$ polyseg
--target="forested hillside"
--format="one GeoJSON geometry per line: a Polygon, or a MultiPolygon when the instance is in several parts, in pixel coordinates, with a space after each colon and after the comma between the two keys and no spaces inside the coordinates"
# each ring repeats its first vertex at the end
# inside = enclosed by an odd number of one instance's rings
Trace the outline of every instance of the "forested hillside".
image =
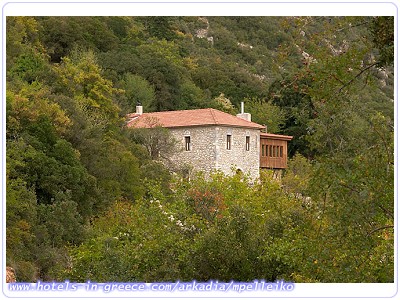
{"type": "Polygon", "coordinates": [[[15,268],[17,281],[57,280],[86,281],[120,281],[223,280],[284,279],[296,282],[392,282],[394,278],[394,114],[393,75],[394,22],[392,17],[7,17],[6,171],[7,181],[7,265],[15,268]],[[174,170],[151,154],[133,131],[124,128],[125,117],[140,102],[146,112],[212,107],[233,114],[237,113],[240,101],[245,101],[246,111],[252,114],[253,121],[266,125],[269,132],[295,136],[289,144],[290,162],[281,182],[273,180],[270,173],[264,172],[259,182],[251,184],[239,174],[228,178],[217,172],[208,180],[200,175],[190,181],[185,180],[184,170],[174,170]]]}

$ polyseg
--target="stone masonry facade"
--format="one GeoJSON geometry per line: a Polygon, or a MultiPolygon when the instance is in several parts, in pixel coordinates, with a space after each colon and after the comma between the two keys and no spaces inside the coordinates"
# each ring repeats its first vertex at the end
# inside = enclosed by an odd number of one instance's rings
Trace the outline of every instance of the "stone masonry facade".
{"type": "Polygon", "coordinates": [[[220,170],[227,175],[231,175],[239,170],[253,179],[259,178],[259,166],[260,148],[259,144],[260,138],[260,130],[252,128],[248,128],[228,126],[208,125],[210,126],[196,126],[169,128],[172,135],[178,142],[180,149],[171,159],[179,165],[188,165],[192,167],[194,171],[201,171],[208,173],[214,170],[220,170]],[[189,148],[186,144],[190,142],[189,148]]]}

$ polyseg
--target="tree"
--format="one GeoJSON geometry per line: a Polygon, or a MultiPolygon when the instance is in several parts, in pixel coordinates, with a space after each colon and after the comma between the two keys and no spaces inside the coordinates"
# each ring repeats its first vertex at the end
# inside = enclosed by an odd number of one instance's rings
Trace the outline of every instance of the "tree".
{"type": "Polygon", "coordinates": [[[343,37],[358,30],[368,36],[368,24],[371,19],[355,18],[331,18],[320,23],[316,19],[308,18],[294,19],[300,27],[296,29],[299,39],[297,51],[308,57],[308,61],[290,82],[292,86],[304,79],[308,79],[302,93],[312,106],[313,114],[306,118],[308,147],[315,153],[311,177],[304,188],[307,192],[308,203],[319,223],[314,236],[310,234],[308,246],[315,264],[309,264],[303,271],[303,275],[314,280],[335,282],[339,279],[346,281],[391,281],[393,276],[392,227],[392,189],[393,173],[390,166],[392,131],[391,115],[383,116],[381,112],[384,105],[392,106],[392,101],[376,88],[378,62],[373,54],[372,39],[348,40],[343,37]],[[368,181],[373,178],[378,182],[386,182],[385,195],[381,194],[379,200],[375,198],[372,186],[368,181]],[[384,276],[381,267],[374,264],[379,259],[388,269],[384,276]],[[362,273],[358,280],[351,277],[355,270],[362,273]],[[375,100],[369,101],[371,92],[376,94],[375,100]],[[345,270],[341,276],[337,277],[337,269],[345,270]],[[380,236],[372,236],[378,232],[384,233],[380,236]],[[370,164],[365,162],[371,157],[370,164]],[[382,101],[383,106],[376,104],[382,101]],[[377,119],[381,125],[377,127],[377,119]]]}
{"type": "Polygon", "coordinates": [[[301,199],[307,205],[310,198],[308,195],[309,191],[310,181],[313,176],[313,167],[310,161],[308,161],[303,155],[296,153],[288,162],[288,167],[285,171],[282,181],[284,188],[287,192],[301,199]]]}
{"type": "Polygon", "coordinates": [[[179,102],[179,90],[186,72],[178,46],[173,42],[163,40],[157,41],[157,40],[138,46],[137,51],[138,57],[141,62],[142,70],[140,74],[142,76],[154,86],[156,95],[154,107],[157,111],[174,110],[178,109],[182,107],[182,103],[179,102]]]}
{"type": "Polygon", "coordinates": [[[78,154],[69,142],[62,138],[70,125],[71,121],[56,103],[51,102],[47,97],[48,90],[39,85],[31,85],[25,86],[18,94],[9,92],[7,99],[7,239],[7,259],[17,272],[18,280],[35,281],[37,277],[46,278],[53,272],[54,265],[63,268],[65,261],[60,260],[63,246],[67,243],[79,243],[83,237],[83,224],[91,214],[96,196],[94,180],[87,172],[79,160],[78,154]],[[64,218],[60,218],[60,213],[64,214],[64,218]],[[53,231],[57,227],[61,231],[53,231]],[[23,251],[20,246],[24,244],[23,251]]]}
{"type": "Polygon", "coordinates": [[[297,282],[392,282],[394,277],[394,130],[393,17],[210,17],[206,18],[190,17],[7,17],[6,173],[7,187],[7,264],[15,269],[18,281],[54,280],[143,281],[210,279],[250,281],[256,278],[293,280],[297,282]],[[176,150],[169,133],[153,124],[154,128],[136,131],[124,128],[124,115],[134,109],[139,100],[148,111],[214,107],[234,114],[243,98],[254,121],[268,125],[269,131],[293,135],[290,151],[294,156],[280,183],[274,181],[268,172],[261,172],[260,181],[250,183],[242,173],[230,177],[218,172],[207,177],[191,176],[190,181],[166,161],[176,150]],[[196,37],[200,29],[213,39],[213,43],[196,37]]]}
{"type": "Polygon", "coordinates": [[[46,57],[46,51],[42,44],[40,40],[39,30],[40,26],[34,17],[7,17],[6,21],[7,23],[6,48],[7,70],[11,69],[18,58],[26,54],[30,54],[40,58],[46,57]]]}
{"type": "Polygon", "coordinates": [[[149,128],[140,128],[130,129],[130,134],[133,140],[137,143],[143,145],[146,149],[151,159],[156,160],[165,161],[169,161],[172,155],[179,150],[177,145],[178,143],[167,129],[157,124],[157,120],[153,120],[149,118],[149,119],[145,121],[149,124],[149,128]]]}
{"type": "Polygon", "coordinates": [[[168,41],[173,40],[176,36],[176,35],[173,29],[173,17],[148,16],[150,17],[139,17],[143,22],[147,29],[150,35],[155,37],[159,39],[159,40],[163,40],[163,39],[168,41]]]}
{"type": "Polygon", "coordinates": [[[134,111],[136,106],[139,102],[143,107],[144,111],[149,112],[154,111],[155,93],[154,87],[146,80],[140,76],[129,73],[126,73],[120,83],[120,87],[125,90],[125,100],[119,105],[122,107],[126,107],[125,110],[128,113],[134,111]]]}
{"type": "Polygon", "coordinates": [[[271,101],[264,101],[260,99],[245,99],[245,110],[252,114],[252,121],[257,123],[262,124],[267,126],[267,131],[271,133],[279,133],[284,124],[284,114],[283,110],[279,107],[274,105],[271,101]]]}
{"type": "Polygon", "coordinates": [[[141,175],[138,158],[131,151],[129,142],[125,140],[120,140],[110,133],[103,136],[101,142],[95,139],[91,140],[88,149],[96,149],[92,154],[87,156],[84,160],[91,175],[95,176],[99,186],[106,197],[104,200],[107,203],[99,203],[101,209],[105,209],[114,199],[125,198],[133,201],[138,199],[142,196],[143,192],[140,179],[141,175]]]}
{"type": "Polygon", "coordinates": [[[63,99],[64,106],[69,101],[69,105],[64,107],[74,116],[75,125],[70,133],[70,137],[74,144],[80,152],[82,161],[89,173],[97,178],[102,194],[99,200],[98,208],[102,208],[115,199],[121,197],[127,197],[133,200],[139,198],[141,193],[139,175],[139,162],[132,152],[131,142],[122,134],[122,119],[119,114],[120,109],[117,103],[121,101],[122,90],[113,87],[113,83],[103,77],[93,52],[81,52],[77,51],[72,58],[65,58],[59,68],[59,89],[71,99],[63,99]]]}
{"type": "Polygon", "coordinates": [[[91,127],[97,127],[105,129],[107,126],[116,124],[120,121],[119,116],[119,108],[114,102],[117,94],[123,92],[113,87],[112,82],[102,77],[100,68],[97,64],[94,53],[90,51],[84,52],[76,50],[71,57],[65,57],[57,70],[59,78],[58,89],[62,90],[64,94],[73,98],[77,106],[84,114],[91,127]]]}
{"type": "Polygon", "coordinates": [[[308,93],[309,86],[312,80],[309,76],[295,75],[293,76],[288,76],[281,80],[277,80],[270,86],[269,95],[272,104],[279,108],[284,113],[285,117],[282,133],[287,135],[294,136],[293,140],[289,143],[288,147],[289,156],[293,156],[297,152],[298,152],[305,156],[311,157],[315,154],[311,150],[307,138],[311,133],[308,123],[316,116],[314,105],[311,98],[308,93]]]}
{"type": "Polygon", "coordinates": [[[179,97],[182,104],[182,109],[189,109],[208,108],[212,105],[211,101],[208,97],[206,93],[191,81],[185,80],[180,87],[179,97]]]}
{"type": "Polygon", "coordinates": [[[222,92],[218,97],[214,98],[214,101],[216,108],[230,114],[235,114],[236,110],[235,108],[229,99],[225,97],[225,96],[222,92]]]}
{"type": "MultiPolygon", "coordinates": [[[[17,272],[17,279],[21,281],[31,281],[35,280],[35,275],[37,268],[34,262],[34,254],[36,249],[34,228],[37,222],[36,204],[37,200],[33,188],[27,188],[27,184],[20,178],[9,178],[7,174],[7,196],[6,207],[7,211],[6,228],[6,241],[7,265],[13,267],[17,272]]],[[[9,168],[7,171],[10,172],[9,168]]],[[[10,149],[9,151],[14,151],[10,149]]]]}
{"type": "Polygon", "coordinates": [[[118,38],[110,28],[103,18],[95,17],[61,17],[37,17],[36,20],[41,25],[42,39],[43,43],[48,50],[51,57],[51,61],[57,63],[61,62],[62,58],[70,55],[72,50],[77,46],[86,49],[94,51],[98,50],[105,51],[115,48],[118,44],[118,38]]]}
{"type": "Polygon", "coordinates": [[[382,66],[393,65],[394,59],[394,17],[379,16],[373,18],[371,26],[371,31],[373,38],[373,42],[375,46],[379,51],[380,58],[379,59],[379,65],[382,66]]]}
{"type": "Polygon", "coordinates": [[[290,279],[293,272],[301,271],[307,261],[303,261],[299,254],[304,252],[303,244],[306,239],[301,234],[308,225],[304,209],[294,199],[286,198],[277,183],[265,178],[262,184],[250,185],[246,178],[240,175],[228,177],[216,172],[208,181],[201,175],[190,181],[178,180],[170,182],[175,193],[165,193],[158,182],[150,181],[146,182],[146,196],[134,204],[123,202],[117,202],[94,223],[92,239],[69,250],[74,267],[63,275],[73,280],[86,281],[90,276],[90,280],[147,281],[158,281],[193,280],[206,281],[211,279],[224,281],[235,280],[248,281],[258,278],[274,281],[278,278],[290,279]]]}

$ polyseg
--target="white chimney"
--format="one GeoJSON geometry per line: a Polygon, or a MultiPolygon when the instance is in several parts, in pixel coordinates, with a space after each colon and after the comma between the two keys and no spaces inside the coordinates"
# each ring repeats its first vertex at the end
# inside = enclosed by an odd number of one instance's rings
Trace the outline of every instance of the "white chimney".
{"type": "Polygon", "coordinates": [[[236,115],[238,116],[236,117],[238,117],[251,122],[251,114],[249,113],[245,113],[244,110],[244,102],[241,102],[241,113],[236,115]]]}
{"type": "Polygon", "coordinates": [[[141,104],[139,102],[136,107],[136,114],[140,115],[143,114],[143,106],[139,105],[141,104]]]}

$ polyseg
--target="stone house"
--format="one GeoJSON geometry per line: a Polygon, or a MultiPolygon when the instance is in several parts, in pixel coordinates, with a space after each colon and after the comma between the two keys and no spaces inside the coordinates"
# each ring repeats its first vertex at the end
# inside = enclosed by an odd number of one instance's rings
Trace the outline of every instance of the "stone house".
{"type": "Polygon", "coordinates": [[[207,173],[214,170],[220,170],[229,176],[235,172],[242,172],[254,179],[259,178],[260,167],[268,167],[268,161],[273,162],[276,168],[286,168],[286,163],[280,164],[275,163],[280,159],[287,160],[287,146],[283,147],[291,137],[262,133],[265,127],[251,121],[251,115],[244,112],[244,107],[242,103],[242,112],[236,116],[210,108],[204,109],[143,113],[143,106],[137,106],[136,113],[128,115],[127,127],[136,128],[150,128],[158,125],[169,129],[181,148],[170,160],[179,164],[192,166],[194,171],[203,171],[207,173]],[[265,146],[271,144],[271,158],[267,156],[269,160],[265,158],[265,146]],[[275,136],[281,139],[282,145],[273,141],[275,136]],[[264,146],[260,145],[262,140],[264,146]]]}

